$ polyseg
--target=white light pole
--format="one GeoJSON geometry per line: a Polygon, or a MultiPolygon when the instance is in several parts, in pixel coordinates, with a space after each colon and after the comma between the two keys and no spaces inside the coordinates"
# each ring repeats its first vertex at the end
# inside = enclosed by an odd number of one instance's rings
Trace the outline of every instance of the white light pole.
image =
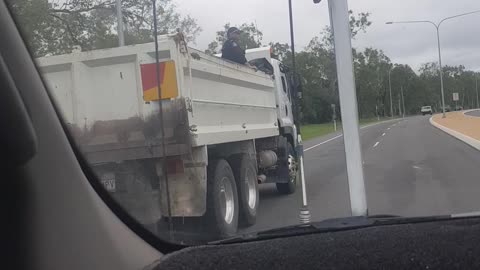
{"type": "Polygon", "coordinates": [[[401,102],[401,98],[399,94],[398,97],[398,102],[399,116],[400,118],[402,115],[402,111],[401,102]]]}
{"type": "Polygon", "coordinates": [[[358,116],[358,108],[356,95],[351,42],[351,31],[350,26],[347,0],[329,0],[328,2],[331,26],[333,32],[336,63],[339,93],[345,150],[346,156],[346,164],[351,208],[352,216],[364,216],[368,215],[362,158],[362,154],[360,142],[358,116]]]}
{"type": "Polygon", "coordinates": [[[124,35],[123,22],[121,6],[121,0],[116,0],[116,7],[117,25],[118,39],[119,43],[119,47],[124,46],[125,42],[124,41],[124,35]]]}
{"type": "Polygon", "coordinates": [[[336,106],[335,104],[331,104],[332,110],[332,117],[334,126],[334,130],[335,132],[337,131],[336,116],[336,106]]]}
{"type": "Polygon", "coordinates": [[[479,104],[479,100],[478,87],[478,79],[477,75],[475,75],[476,87],[476,94],[477,108],[480,108],[479,104]]]}
{"type": "Polygon", "coordinates": [[[390,106],[391,118],[393,118],[393,109],[392,96],[391,79],[391,71],[394,69],[390,69],[388,73],[389,85],[390,102],[390,106]]]}
{"type": "Polygon", "coordinates": [[[439,70],[441,86],[442,109],[443,114],[442,118],[446,118],[445,109],[444,89],[443,84],[443,76],[441,58],[441,57],[440,34],[439,29],[442,23],[447,20],[458,17],[480,12],[480,10],[476,10],[471,12],[460,14],[453,16],[448,17],[443,19],[437,24],[431,21],[424,20],[418,21],[406,21],[390,22],[386,22],[386,24],[390,24],[409,23],[429,23],[436,27],[437,41],[438,52],[439,62],[439,70]]]}

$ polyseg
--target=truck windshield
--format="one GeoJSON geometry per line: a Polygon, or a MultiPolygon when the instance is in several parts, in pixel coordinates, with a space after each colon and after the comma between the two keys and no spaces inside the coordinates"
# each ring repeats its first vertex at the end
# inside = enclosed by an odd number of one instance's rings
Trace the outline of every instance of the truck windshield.
{"type": "Polygon", "coordinates": [[[478,86],[480,56],[477,52],[480,15],[478,2],[473,0],[439,1],[396,0],[338,1],[281,1],[134,0],[124,1],[89,0],[7,0],[60,115],[83,159],[89,164],[96,177],[89,180],[142,226],[162,239],[178,243],[196,245],[244,234],[293,225],[355,215],[431,216],[480,210],[480,165],[480,118],[478,86]],[[358,149],[347,145],[359,137],[358,149]],[[345,23],[345,27],[332,27],[331,23],[345,23]]]}

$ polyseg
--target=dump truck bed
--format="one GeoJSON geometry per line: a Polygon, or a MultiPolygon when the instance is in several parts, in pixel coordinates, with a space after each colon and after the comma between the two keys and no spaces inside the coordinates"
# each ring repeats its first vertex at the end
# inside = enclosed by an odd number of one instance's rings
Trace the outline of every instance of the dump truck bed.
{"type": "Polygon", "coordinates": [[[243,65],[239,65],[188,47],[180,34],[160,36],[158,45],[160,96],[158,89],[156,56],[154,43],[136,45],[38,58],[37,63],[49,88],[57,106],[79,145],[90,161],[95,163],[156,157],[163,155],[162,138],[164,138],[166,155],[180,155],[188,152],[191,147],[252,139],[278,135],[274,80],[271,76],[243,65]],[[162,137],[162,125],[164,125],[164,137],[162,137]],[[162,106],[163,117],[159,114],[162,106]]]}

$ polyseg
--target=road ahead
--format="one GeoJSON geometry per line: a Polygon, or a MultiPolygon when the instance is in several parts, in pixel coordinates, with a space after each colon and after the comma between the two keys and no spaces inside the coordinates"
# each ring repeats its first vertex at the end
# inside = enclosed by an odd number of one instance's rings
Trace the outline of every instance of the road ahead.
{"type": "Polygon", "coordinates": [[[480,117],[480,110],[473,110],[475,111],[471,111],[464,113],[467,115],[473,116],[480,117]]]}
{"type": "MultiPolygon", "coordinates": [[[[399,120],[395,120],[361,128],[360,134],[364,160],[364,167],[369,214],[392,214],[406,216],[432,215],[476,211],[480,210],[480,152],[430,125],[427,117],[418,116],[399,120]]],[[[305,142],[305,166],[309,207],[313,221],[336,217],[351,216],[346,171],[343,138],[340,134],[333,134],[328,136],[305,142]]],[[[294,195],[282,196],[277,193],[274,185],[262,185],[260,192],[260,208],[256,225],[240,232],[261,230],[298,223],[298,212],[301,201],[300,185],[294,195]]]]}

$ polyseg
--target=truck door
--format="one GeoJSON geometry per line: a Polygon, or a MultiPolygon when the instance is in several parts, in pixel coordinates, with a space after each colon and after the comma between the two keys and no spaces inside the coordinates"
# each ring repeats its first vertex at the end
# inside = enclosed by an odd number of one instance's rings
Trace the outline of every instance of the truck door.
{"type": "Polygon", "coordinates": [[[284,126],[292,126],[293,124],[292,98],[290,86],[289,81],[285,73],[281,72],[280,74],[281,74],[280,78],[282,90],[280,94],[279,111],[281,112],[281,125],[284,126]]]}

